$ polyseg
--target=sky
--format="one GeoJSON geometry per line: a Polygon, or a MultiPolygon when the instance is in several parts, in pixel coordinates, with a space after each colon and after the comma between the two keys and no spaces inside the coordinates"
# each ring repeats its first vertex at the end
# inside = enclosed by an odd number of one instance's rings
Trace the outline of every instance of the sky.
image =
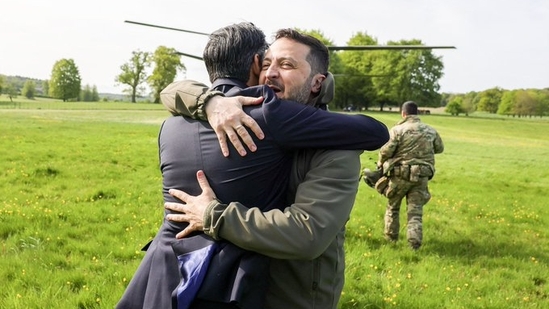
{"type": "MultiPolygon", "coordinates": [[[[252,22],[264,31],[269,42],[277,28],[297,28],[309,30],[319,30],[336,45],[345,45],[352,36],[359,32],[364,32],[377,39],[380,45],[390,41],[418,39],[427,45],[452,45],[457,49],[433,50],[434,55],[441,56],[444,64],[444,75],[439,82],[441,92],[463,93],[498,87],[509,89],[549,87],[549,0],[343,0],[284,0],[265,2],[260,1],[192,0],[79,0],[0,0],[0,74],[49,80],[54,63],[62,59],[73,59],[79,70],[83,85],[96,86],[100,93],[122,93],[124,86],[115,86],[115,77],[121,72],[120,66],[130,60],[133,50],[153,52],[161,45],[183,52],[201,56],[208,37],[199,35],[128,24],[126,20],[209,33],[227,25],[244,21],[252,22]]],[[[209,84],[204,64],[199,60],[183,57],[182,61],[187,69],[186,73],[177,75],[177,79],[189,78],[209,84]]]]}

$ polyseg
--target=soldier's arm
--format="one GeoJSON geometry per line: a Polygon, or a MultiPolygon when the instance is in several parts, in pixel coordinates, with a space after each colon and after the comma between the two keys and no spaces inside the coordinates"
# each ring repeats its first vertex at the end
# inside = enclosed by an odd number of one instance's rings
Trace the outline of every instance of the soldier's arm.
{"type": "Polygon", "coordinates": [[[436,136],[434,142],[434,152],[438,154],[438,153],[442,153],[444,150],[444,145],[442,140],[440,136],[437,131],[436,136]]]}
{"type": "Polygon", "coordinates": [[[389,159],[393,157],[395,151],[398,145],[398,142],[395,129],[393,127],[389,132],[389,139],[386,144],[385,144],[381,147],[379,151],[378,158],[377,167],[381,167],[385,161],[386,162],[389,159]]]}

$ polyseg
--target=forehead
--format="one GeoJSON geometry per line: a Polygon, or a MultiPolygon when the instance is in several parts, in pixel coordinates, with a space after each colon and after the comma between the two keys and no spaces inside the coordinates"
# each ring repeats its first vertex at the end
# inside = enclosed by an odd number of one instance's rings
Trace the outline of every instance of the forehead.
{"type": "Polygon", "coordinates": [[[310,51],[310,47],[306,45],[287,38],[281,38],[274,41],[270,46],[266,53],[266,57],[272,60],[281,59],[292,59],[295,61],[305,61],[310,51]]]}

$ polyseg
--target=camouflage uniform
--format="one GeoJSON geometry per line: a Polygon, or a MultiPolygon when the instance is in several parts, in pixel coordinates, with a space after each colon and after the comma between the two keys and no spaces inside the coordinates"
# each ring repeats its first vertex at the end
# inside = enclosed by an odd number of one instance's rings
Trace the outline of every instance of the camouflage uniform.
{"type": "Polygon", "coordinates": [[[421,122],[417,115],[408,115],[390,129],[390,140],[380,149],[378,166],[383,166],[383,170],[389,177],[390,181],[385,195],[389,199],[385,215],[385,227],[384,232],[387,239],[394,241],[398,240],[399,230],[399,213],[402,199],[406,196],[407,210],[407,240],[413,249],[420,248],[422,241],[422,221],[423,207],[431,198],[428,188],[428,182],[433,176],[435,172],[435,161],[434,154],[443,152],[444,148],[442,140],[436,130],[430,126],[421,122]]]}

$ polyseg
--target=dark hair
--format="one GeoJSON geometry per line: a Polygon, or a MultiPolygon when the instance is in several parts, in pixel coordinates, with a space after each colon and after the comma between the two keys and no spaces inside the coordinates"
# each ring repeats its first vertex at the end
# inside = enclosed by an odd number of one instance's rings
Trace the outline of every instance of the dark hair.
{"type": "Polygon", "coordinates": [[[211,83],[220,78],[234,78],[246,82],[249,80],[250,68],[253,63],[255,54],[259,54],[260,64],[263,59],[265,51],[268,47],[263,31],[256,27],[253,23],[247,22],[242,22],[221,28],[210,34],[208,43],[207,43],[203,53],[203,57],[209,76],[211,83]]]}
{"type": "Polygon", "coordinates": [[[408,101],[402,104],[402,111],[407,115],[417,115],[418,113],[418,107],[416,103],[412,101],[408,101]]]}
{"type": "Polygon", "coordinates": [[[287,38],[310,47],[310,51],[308,57],[307,55],[307,60],[311,67],[311,73],[314,74],[318,73],[326,75],[328,71],[329,61],[329,52],[327,47],[321,41],[316,38],[312,36],[307,34],[303,34],[294,29],[286,28],[277,31],[275,35],[275,40],[282,38],[287,38]]]}

